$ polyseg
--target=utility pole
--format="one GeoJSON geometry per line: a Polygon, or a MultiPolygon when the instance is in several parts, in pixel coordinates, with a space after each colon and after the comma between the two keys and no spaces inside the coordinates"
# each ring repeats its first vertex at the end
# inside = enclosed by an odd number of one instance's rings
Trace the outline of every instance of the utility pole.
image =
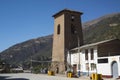
{"type": "Polygon", "coordinates": [[[32,64],[32,56],[31,54],[31,58],[30,62],[31,60],[30,67],[30,68],[32,74],[32,67],[33,69],[32,64]]]}
{"type": "Polygon", "coordinates": [[[80,78],[80,51],[79,46],[80,48],[80,44],[79,40],[80,40],[77,32],[78,45],[78,49],[79,59],[78,70],[78,74],[80,78]]]}

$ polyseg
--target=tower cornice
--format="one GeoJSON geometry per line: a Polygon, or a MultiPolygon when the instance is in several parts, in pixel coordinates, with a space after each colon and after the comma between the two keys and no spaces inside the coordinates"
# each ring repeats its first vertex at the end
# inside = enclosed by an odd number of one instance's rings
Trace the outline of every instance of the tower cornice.
{"type": "Polygon", "coordinates": [[[56,17],[65,13],[66,12],[72,13],[76,13],[82,15],[84,13],[77,11],[68,9],[64,9],[60,11],[53,15],[52,17],[56,17]]]}

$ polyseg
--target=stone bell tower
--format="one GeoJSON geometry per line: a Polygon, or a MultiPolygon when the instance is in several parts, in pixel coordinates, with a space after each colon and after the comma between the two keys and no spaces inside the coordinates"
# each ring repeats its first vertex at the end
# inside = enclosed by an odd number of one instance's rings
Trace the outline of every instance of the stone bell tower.
{"type": "Polygon", "coordinates": [[[53,43],[52,58],[52,68],[55,72],[57,69],[57,73],[63,73],[65,71],[66,67],[66,61],[67,63],[66,59],[67,57],[66,54],[67,56],[67,51],[73,48],[83,45],[83,36],[81,22],[81,17],[82,13],[77,11],[67,10],[69,9],[65,9],[53,15],[54,19],[54,30],[53,43]]]}

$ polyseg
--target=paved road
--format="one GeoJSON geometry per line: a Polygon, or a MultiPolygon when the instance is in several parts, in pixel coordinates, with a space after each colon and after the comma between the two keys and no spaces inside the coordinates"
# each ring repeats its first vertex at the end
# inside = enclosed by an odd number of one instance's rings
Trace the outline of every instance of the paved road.
{"type": "Polygon", "coordinates": [[[50,76],[43,74],[38,74],[24,73],[18,73],[14,74],[13,73],[9,74],[0,74],[0,80],[88,80],[90,79],[82,78],[83,79],[77,78],[68,78],[65,76],[58,75],[54,76],[50,76]]]}
{"type": "MultiPolygon", "coordinates": [[[[50,76],[43,74],[38,74],[24,73],[18,73],[14,74],[12,73],[10,74],[0,74],[0,80],[91,80],[87,77],[73,78],[67,78],[67,77],[62,75],[50,76]]],[[[103,79],[106,80],[113,80],[111,79],[103,79]]]]}

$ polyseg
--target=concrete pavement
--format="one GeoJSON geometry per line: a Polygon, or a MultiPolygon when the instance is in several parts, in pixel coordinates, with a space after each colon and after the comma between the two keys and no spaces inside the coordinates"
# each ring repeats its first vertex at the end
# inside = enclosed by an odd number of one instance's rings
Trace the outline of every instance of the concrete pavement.
{"type": "MultiPolygon", "coordinates": [[[[45,74],[38,74],[24,73],[18,73],[14,74],[12,73],[10,74],[0,74],[0,80],[86,80],[84,77],[83,79],[77,78],[68,78],[65,76],[59,75],[53,76],[49,76],[45,74]]],[[[87,80],[88,80],[88,79],[87,78],[87,80]]]]}
{"type": "MultiPolygon", "coordinates": [[[[24,73],[13,73],[15,74],[11,73],[9,74],[0,74],[0,80],[91,80],[89,78],[84,76],[79,78],[68,78],[64,75],[48,76],[47,74],[38,74],[24,73]]],[[[116,80],[114,79],[103,79],[106,80],[116,80]]]]}

